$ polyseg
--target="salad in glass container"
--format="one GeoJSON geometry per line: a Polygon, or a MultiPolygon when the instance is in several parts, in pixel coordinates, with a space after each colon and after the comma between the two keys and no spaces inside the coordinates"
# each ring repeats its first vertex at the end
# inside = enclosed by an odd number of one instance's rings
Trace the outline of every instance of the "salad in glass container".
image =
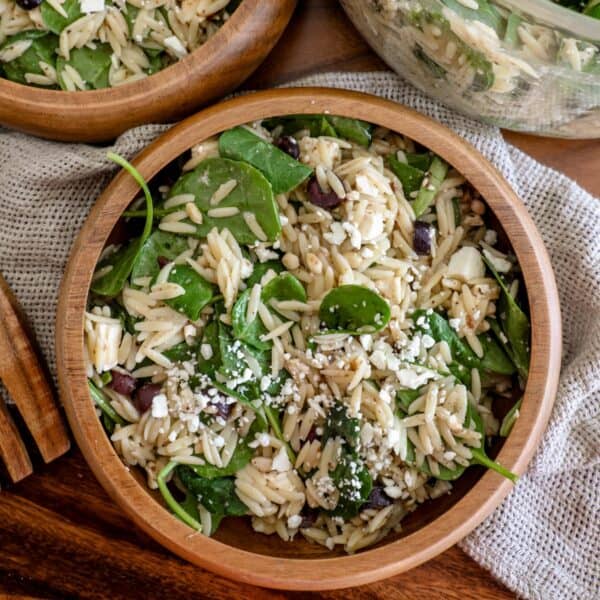
{"type": "Polygon", "coordinates": [[[600,1],[591,0],[587,3],[567,0],[560,5],[546,0],[528,0],[523,3],[506,0],[341,0],[346,12],[365,38],[389,65],[424,92],[466,114],[508,129],[562,137],[581,138],[600,137],[600,1]]]}

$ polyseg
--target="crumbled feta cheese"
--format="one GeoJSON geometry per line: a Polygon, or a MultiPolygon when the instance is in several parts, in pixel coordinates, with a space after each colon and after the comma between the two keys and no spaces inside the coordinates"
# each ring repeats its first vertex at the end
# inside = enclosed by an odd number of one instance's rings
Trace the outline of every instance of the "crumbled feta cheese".
{"type": "Polygon", "coordinates": [[[426,383],[433,375],[430,371],[425,371],[421,373],[417,373],[414,369],[406,368],[396,372],[397,379],[402,386],[411,389],[417,389],[426,383]]]}
{"type": "Polygon", "coordinates": [[[460,331],[459,330],[461,326],[461,319],[459,318],[451,318],[450,320],[449,318],[449,323],[450,327],[456,331],[460,331]]]}
{"type": "Polygon", "coordinates": [[[278,452],[272,460],[272,469],[278,472],[286,472],[291,470],[292,466],[286,451],[286,449],[283,445],[278,452]]]}
{"type": "Polygon", "coordinates": [[[344,229],[343,224],[337,221],[331,223],[329,232],[324,233],[324,237],[326,241],[333,245],[341,245],[346,237],[346,233],[344,229]]]}
{"type": "Polygon", "coordinates": [[[372,241],[381,236],[384,231],[384,227],[383,216],[379,213],[375,213],[373,214],[367,213],[361,221],[359,228],[363,243],[366,242],[372,241]]]}
{"type": "Polygon", "coordinates": [[[91,13],[100,12],[104,10],[105,4],[104,0],[81,0],[80,4],[81,12],[87,14],[91,13]]]}
{"type": "Polygon", "coordinates": [[[499,273],[505,273],[509,272],[512,266],[511,262],[503,258],[496,255],[488,250],[484,249],[483,251],[484,255],[499,273]]]}
{"type": "Polygon", "coordinates": [[[302,521],[302,517],[299,515],[293,515],[289,517],[288,516],[287,524],[288,528],[292,529],[296,529],[301,525],[302,521]]]}
{"type": "Polygon", "coordinates": [[[435,345],[435,341],[433,337],[427,334],[424,334],[421,339],[422,344],[425,349],[429,349],[433,347],[435,345]]]}
{"type": "Polygon", "coordinates": [[[369,351],[371,350],[373,344],[373,340],[372,335],[368,334],[364,334],[359,336],[359,340],[364,350],[369,351]]]}
{"type": "Polygon", "coordinates": [[[164,39],[164,46],[171,50],[177,57],[181,58],[187,55],[187,51],[180,40],[174,35],[168,37],[164,39]]]}
{"type": "Polygon", "coordinates": [[[453,277],[457,277],[465,281],[469,281],[475,279],[485,277],[485,265],[479,252],[475,247],[466,246],[461,248],[452,255],[448,267],[448,276],[453,277]]]}
{"type": "Polygon", "coordinates": [[[168,416],[168,411],[167,398],[165,394],[158,394],[153,398],[152,405],[152,418],[163,418],[168,416]]]}

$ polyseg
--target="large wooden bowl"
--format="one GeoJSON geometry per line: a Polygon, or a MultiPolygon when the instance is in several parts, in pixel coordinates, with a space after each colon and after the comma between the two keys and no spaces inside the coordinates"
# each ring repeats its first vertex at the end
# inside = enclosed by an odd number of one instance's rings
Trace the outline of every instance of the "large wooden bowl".
{"type": "Polygon", "coordinates": [[[297,0],[244,0],[226,23],[204,44],[185,58],[147,78],[117,87],[91,91],[69,92],[43,89],[16,83],[0,78],[0,124],[46,138],[63,141],[96,142],[111,140],[129,128],[146,123],[170,122],[188,115],[200,106],[223,96],[235,89],[255,70],[274,46],[284,30],[296,6],[297,0]]]}
{"type": "MultiPolygon", "coordinates": [[[[227,519],[214,540],[196,533],[172,516],[146,486],[140,473],[128,468],[120,461],[99,421],[87,390],[83,351],[83,322],[87,293],[96,261],[121,214],[139,191],[132,178],[121,171],[97,201],[74,246],[61,289],[57,326],[57,349],[60,387],[67,414],[80,448],[101,484],[136,524],[162,544],[189,561],[227,577],[262,586],[290,589],[311,590],[360,585],[399,573],[428,560],[463,538],[497,507],[513,485],[494,472],[470,468],[451,494],[422,506],[405,520],[403,533],[391,536],[375,547],[347,557],[301,540],[286,544],[277,537],[253,533],[245,519],[227,519]]],[[[499,172],[466,142],[440,124],[400,105],[365,94],[321,89],[290,89],[256,93],[211,107],[177,125],[138,155],[133,163],[148,180],[177,156],[205,138],[241,123],[270,116],[298,113],[329,113],[368,120],[405,134],[437,153],[464,174],[486,200],[508,236],[522,268],[529,299],[532,327],[532,348],[531,365],[520,417],[498,454],[498,461],[516,473],[523,474],[549,419],[557,386],[561,352],[561,333],[558,294],[550,262],[541,238],[526,210],[499,172]]]]}

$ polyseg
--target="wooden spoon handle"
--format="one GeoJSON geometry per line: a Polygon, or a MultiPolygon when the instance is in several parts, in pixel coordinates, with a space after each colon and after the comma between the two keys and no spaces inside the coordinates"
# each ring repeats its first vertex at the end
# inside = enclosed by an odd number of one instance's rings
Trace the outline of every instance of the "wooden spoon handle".
{"type": "Polygon", "coordinates": [[[2,399],[0,399],[0,456],[12,481],[16,483],[29,475],[33,472],[33,468],[28,453],[17,429],[2,399]]]}
{"type": "Polygon", "coordinates": [[[20,318],[18,304],[7,283],[0,274],[0,377],[22,416],[36,443],[45,462],[49,462],[66,452],[71,445],[61,416],[55,403],[51,389],[20,318]]]}

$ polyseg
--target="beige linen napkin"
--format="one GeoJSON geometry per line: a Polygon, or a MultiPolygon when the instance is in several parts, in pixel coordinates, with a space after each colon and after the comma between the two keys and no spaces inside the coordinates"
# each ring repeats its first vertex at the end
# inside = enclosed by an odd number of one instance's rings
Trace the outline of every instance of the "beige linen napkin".
{"type": "MultiPolygon", "coordinates": [[[[303,79],[294,85],[321,85],[369,92],[406,104],[449,126],[473,144],[498,167],[528,207],[550,252],[560,290],[564,332],[564,355],[559,391],[549,428],[528,471],[505,502],[480,527],[463,541],[461,547],[521,597],[545,600],[592,600],[600,595],[600,202],[566,177],[538,163],[504,141],[498,129],[469,120],[436,103],[390,73],[349,74],[331,73],[303,79]]],[[[105,159],[106,148],[49,142],[2,129],[0,133],[0,267],[27,312],[49,364],[54,372],[54,325],[59,283],[71,245],[91,206],[118,168],[105,159]]],[[[120,137],[111,150],[130,158],[168,127],[148,125],[131,130],[120,137]]]]}

